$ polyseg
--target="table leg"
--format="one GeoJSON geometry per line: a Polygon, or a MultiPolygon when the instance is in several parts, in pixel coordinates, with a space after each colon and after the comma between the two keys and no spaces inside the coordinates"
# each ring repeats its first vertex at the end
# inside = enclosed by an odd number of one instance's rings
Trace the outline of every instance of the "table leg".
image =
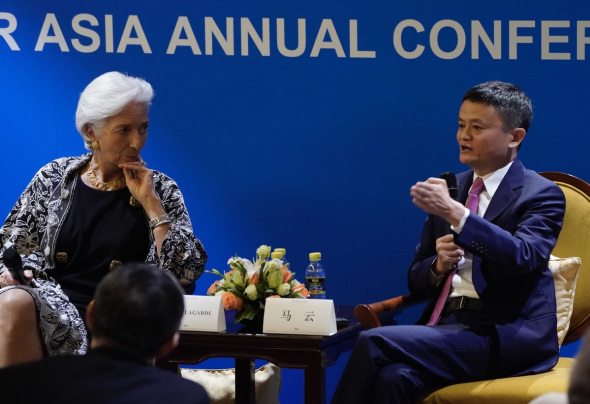
{"type": "Polygon", "coordinates": [[[235,404],[255,404],[255,360],[235,358],[235,404]]]}
{"type": "Polygon", "coordinates": [[[304,374],[304,385],[305,391],[304,390],[305,404],[325,404],[326,391],[325,384],[325,369],[320,364],[306,368],[304,374]]]}

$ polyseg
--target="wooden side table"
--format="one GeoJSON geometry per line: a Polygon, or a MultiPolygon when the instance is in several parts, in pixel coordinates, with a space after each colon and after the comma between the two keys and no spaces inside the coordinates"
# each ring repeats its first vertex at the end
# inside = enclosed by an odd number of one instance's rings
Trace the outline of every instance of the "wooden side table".
{"type": "Polygon", "coordinates": [[[226,312],[227,331],[222,333],[210,332],[181,331],[179,346],[167,357],[156,361],[156,366],[178,371],[179,364],[196,364],[210,358],[221,357],[235,357],[236,382],[236,404],[255,403],[254,374],[254,359],[262,359],[284,368],[299,368],[304,370],[304,396],[306,404],[324,404],[326,400],[325,381],[325,368],[335,363],[340,354],[352,348],[362,327],[355,318],[352,306],[337,306],[335,316],[349,319],[349,324],[331,336],[290,335],[282,334],[248,334],[240,331],[241,326],[234,324],[234,311],[226,312]]]}

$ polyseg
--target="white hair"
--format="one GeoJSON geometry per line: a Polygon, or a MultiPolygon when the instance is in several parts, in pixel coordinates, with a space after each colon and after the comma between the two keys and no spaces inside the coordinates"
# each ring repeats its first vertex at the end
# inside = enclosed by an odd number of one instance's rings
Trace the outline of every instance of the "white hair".
{"type": "Polygon", "coordinates": [[[92,150],[91,145],[92,140],[87,135],[87,125],[93,126],[97,132],[103,127],[106,119],[117,114],[125,108],[131,102],[142,103],[149,107],[154,96],[154,92],[152,87],[149,83],[142,79],[113,71],[105,73],[93,80],[84,90],[80,96],[76,113],[76,126],[84,141],[86,149],[92,150]]]}

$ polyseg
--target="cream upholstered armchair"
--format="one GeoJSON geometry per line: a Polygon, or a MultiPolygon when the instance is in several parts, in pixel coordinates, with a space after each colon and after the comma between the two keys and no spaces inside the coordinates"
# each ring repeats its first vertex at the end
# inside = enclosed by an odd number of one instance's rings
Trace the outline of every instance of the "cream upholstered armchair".
{"type": "MultiPolygon", "coordinates": [[[[549,264],[553,274],[556,290],[558,325],[558,335],[560,346],[579,340],[590,325],[590,256],[590,184],[569,174],[554,172],[545,172],[540,174],[555,182],[564,192],[566,199],[566,209],[563,227],[549,264]]],[[[457,384],[437,390],[423,400],[424,404],[448,403],[459,404],[479,404],[505,402],[513,404],[525,403],[542,394],[553,391],[560,392],[567,392],[570,371],[574,362],[574,358],[560,357],[558,363],[551,371],[541,374],[457,384]]],[[[361,304],[355,307],[355,314],[366,330],[380,325],[379,315],[393,309],[397,309],[420,303],[411,294],[371,304],[361,304]]]]}

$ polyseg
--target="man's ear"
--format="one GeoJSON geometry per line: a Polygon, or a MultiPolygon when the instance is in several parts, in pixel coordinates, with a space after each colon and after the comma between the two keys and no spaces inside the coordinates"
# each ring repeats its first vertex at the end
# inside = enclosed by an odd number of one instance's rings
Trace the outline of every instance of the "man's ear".
{"type": "Polygon", "coordinates": [[[95,302],[93,299],[89,304],[86,311],[86,325],[88,329],[92,332],[94,330],[95,318],[95,302]]]}
{"type": "Polygon", "coordinates": [[[156,358],[160,358],[164,357],[170,353],[178,345],[179,341],[179,334],[180,333],[176,332],[173,337],[169,340],[161,347],[160,348],[156,354],[156,358]]]}
{"type": "Polygon", "coordinates": [[[518,148],[522,142],[526,134],[526,131],[522,128],[516,128],[512,130],[512,140],[509,145],[512,148],[518,148]]]}

